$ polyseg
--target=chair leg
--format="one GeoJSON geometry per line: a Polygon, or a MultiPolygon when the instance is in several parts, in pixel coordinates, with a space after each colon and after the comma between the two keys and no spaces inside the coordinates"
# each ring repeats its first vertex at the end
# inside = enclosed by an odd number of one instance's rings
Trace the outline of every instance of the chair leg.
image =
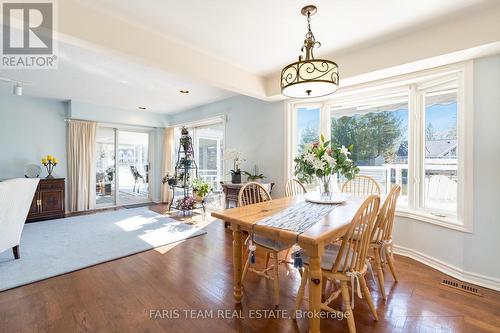
{"type": "MultiPolygon", "coordinates": [[[[303,300],[305,288],[308,280],[309,270],[306,268],[302,274],[301,283],[296,297],[295,306],[295,310],[297,311],[299,310],[303,300]]],[[[293,317],[295,318],[295,312],[293,317]]]]}
{"type": "Polygon", "coordinates": [[[395,281],[398,282],[398,280],[394,265],[394,261],[392,252],[388,254],[386,250],[386,256],[388,264],[389,267],[392,275],[395,281]]]}
{"type": "MultiPolygon", "coordinates": [[[[265,267],[266,271],[269,265],[270,255],[270,254],[267,250],[266,252],[265,257],[265,267]]],[[[266,273],[267,275],[267,270],[266,273]]]]}
{"type": "Polygon", "coordinates": [[[279,285],[279,257],[278,252],[273,252],[274,260],[274,265],[273,269],[274,275],[274,293],[275,307],[279,307],[279,292],[280,294],[279,285]]]}
{"type": "Polygon", "coordinates": [[[242,273],[241,282],[243,283],[244,280],[246,276],[250,262],[251,258],[249,253],[248,256],[248,257],[245,263],[245,265],[242,273]]]}
{"type": "Polygon", "coordinates": [[[362,274],[359,278],[362,290],[364,295],[366,299],[370,309],[376,321],[378,321],[378,316],[376,311],[375,306],[372,299],[371,294],[367,286],[367,285],[364,274],[363,276],[362,274]]]}
{"type": "Polygon", "coordinates": [[[354,333],[356,332],[355,323],[351,306],[350,301],[351,303],[349,289],[346,281],[341,280],[340,282],[341,288],[341,292],[344,304],[346,314],[349,333],[354,333]]]}
{"type": "Polygon", "coordinates": [[[384,280],[384,276],[382,268],[382,264],[379,249],[374,249],[375,262],[377,274],[378,283],[380,292],[384,300],[388,299],[387,298],[385,290],[384,280]]]}
{"type": "Polygon", "coordinates": [[[327,277],[326,279],[325,277],[322,281],[322,290],[321,294],[322,298],[322,303],[325,299],[326,289],[328,281],[327,277]]]}
{"type": "Polygon", "coordinates": [[[19,249],[19,245],[15,246],[12,248],[14,257],[16,260],[20,258],[19,249]]]}

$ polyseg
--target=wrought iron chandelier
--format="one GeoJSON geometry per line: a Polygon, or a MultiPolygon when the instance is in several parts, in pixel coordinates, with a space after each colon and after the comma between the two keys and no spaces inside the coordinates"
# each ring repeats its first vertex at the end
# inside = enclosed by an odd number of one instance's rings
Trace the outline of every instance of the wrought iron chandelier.
{"type": "Polygon", "coordinates": [[[283,95],[295,98],[311,98],[325,96],[333,93],[337,90],[339,82],[338,67],[336,63],[332,61],[324,59],[314,59],[313,50],[315,46],[321,46],[320,42],[315,40],[314,34],[311,29],[311,16],[317,12],[317,7],[313,5],[308,5],[301,9],[301,14],[307,17],[308,29],[301,52],[305,52],[305,60],[301,54],[298,62],[294,62],[283,68],[281,75],[281,91],[283,95]]]}

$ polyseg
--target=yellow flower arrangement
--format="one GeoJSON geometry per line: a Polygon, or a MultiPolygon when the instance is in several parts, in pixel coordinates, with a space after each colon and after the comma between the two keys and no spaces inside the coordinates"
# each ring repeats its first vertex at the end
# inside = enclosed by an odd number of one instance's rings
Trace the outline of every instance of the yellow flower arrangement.
{"type": "Polygon", "coordinates": [[[41,159],[41,163],[46,167],[48,174],[47,178],[53,178],[52,173],[54,168],[58,163],[59,162],[58,159],[51,155],[47,155],[46,157],[42,157],[41,159]]]}

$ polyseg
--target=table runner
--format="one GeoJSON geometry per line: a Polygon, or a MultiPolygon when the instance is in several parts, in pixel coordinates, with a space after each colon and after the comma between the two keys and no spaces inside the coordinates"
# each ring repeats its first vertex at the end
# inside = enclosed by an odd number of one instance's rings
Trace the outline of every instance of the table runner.
{"type": "Polygon", "coordinates": [[[305,201],[296,205],[289,207],[278,213],[256,222],[256,225],[272,227],[302,233],[321,220],[325,216],[333,210],[338,205],[324,204],[318,204],[305,201]]]}

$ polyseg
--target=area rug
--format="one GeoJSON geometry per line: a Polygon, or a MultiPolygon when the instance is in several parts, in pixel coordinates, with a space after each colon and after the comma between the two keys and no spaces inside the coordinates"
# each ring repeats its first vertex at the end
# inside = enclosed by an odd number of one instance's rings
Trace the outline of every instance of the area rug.
{"type": "Polygon", "coordinates": [[[20,248],[21,257],[18,261],[13,259],[12,251],[6,251],[0,254],[0,291],[16,287],[133,254],[193,237],[206,234],[203,228],[206,224],[188,224],[162,215],[145,208],[135,208],[66,218],[26,224],[22,234],[20,248]]]}

